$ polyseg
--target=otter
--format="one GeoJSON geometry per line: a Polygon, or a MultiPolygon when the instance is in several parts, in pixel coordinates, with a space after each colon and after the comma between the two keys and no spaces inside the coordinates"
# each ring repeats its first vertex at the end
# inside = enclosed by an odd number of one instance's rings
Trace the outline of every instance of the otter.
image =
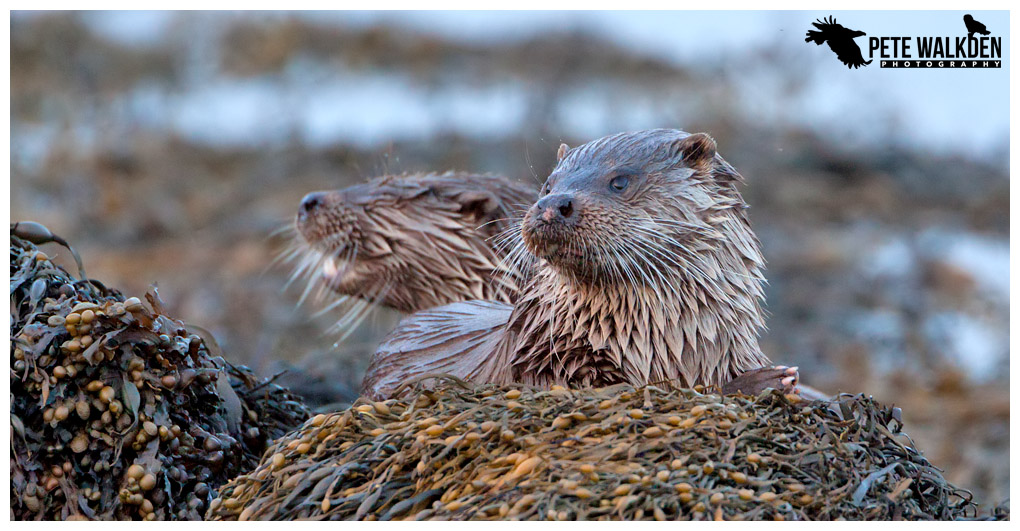
{"type": "Polygon", "coordinates": [[[507,229],[520,214],[537,196],[537,188],[498,176],[454,172],[387,175],[342,190],[314,192],[304,196],[294,221],[294,227],[300,236],[295,247],[290,250],[290,259],[301,258],[294,276],[309,273],[315,275],[308,287],[319,284],[342,296],[337,303],[351,297],[407,313],[464,300],[485,299],[513,303],[523,284],[526,266],[520,256],[512,265],[507,260],[508,249],[494,238],[507,229]]]}
{"type": "Polygon", "coordinates": [[[515,304],[487,300],[467,301],[420,312],[404,319],[377,350],[363,382],[363,393],[376,398],[390,396],[404,380],[432,373],[446,373],[480,383],[519,383],[535,385],[598,386],[624,382],[638,386],[671,379],[685,386],[714,386],[727,393],[742,391],[751,394],[770,386],[796,391],[797,368],[772,367],[757,343],[763,325],[764,260],[746,213],[747,206],[737,188],[744,179],[716,151],[716,143],[708,134],[661,129],[611,135],[573,149],[561,144],[556,167],[546,181],[539,200],[526,212],[518,232],[524,246],[539,262],[515,304]]]}

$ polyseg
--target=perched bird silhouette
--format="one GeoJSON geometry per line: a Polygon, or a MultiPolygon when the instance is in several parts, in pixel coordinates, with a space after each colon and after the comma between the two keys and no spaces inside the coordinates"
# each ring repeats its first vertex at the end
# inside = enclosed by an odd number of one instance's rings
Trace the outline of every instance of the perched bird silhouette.
{"type": "Polygon", "coordinates": [[[968,37],[972,37],[975,32],[982,35],[989,35],[990,33],[984,24],[977,21],[969,14],[965,14],[963,18],[968,31],[968,37]]]}
{"type": "Polygon", "coordinates": [[[807,37],[804,42],[813,42],[817,45],[827,42],[831,50],[836,53],[838,59],[850,68],[858,68],[869,64],[873,61],[864,61],[861,50],[855,42],[854,38],[867,35],[863,32],[846,28],[836,22],[832,16],[827,19],[820,19],[811,24],[820,31],[810,30],[806,33],[807,37]]]}

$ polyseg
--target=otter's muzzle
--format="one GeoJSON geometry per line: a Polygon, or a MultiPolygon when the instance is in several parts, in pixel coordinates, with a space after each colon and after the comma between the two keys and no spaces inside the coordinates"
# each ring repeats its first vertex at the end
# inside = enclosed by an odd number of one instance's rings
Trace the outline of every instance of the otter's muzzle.
{"type": "Polygon", "coordinates": [[[548,195],[542,198],[531,208],[526,216],[522,225],[522,237],[528,250],[537,257],[551,259],[560,249],[562,245],[570,240],[580,218],[580,209],[573,194],[562,193],[548,195]]]}
{"type": "Polygon", "coordinates": [[[334,226],[345,209],[345,198],[342,192],[334,191],[320,191],[307,194],[302,200],[296,214],[295,225],[299,233],[304,237],[305,241],[311,244],[316,244],[338,229],[334,226]]]}
{"type": "Polygon", "coordinates": [[[321,207],[326,204],[327,196],[328,192],[313,192],[306,195],[302,200],[299,209],[299,215],[307,216],[312,214],[321,207]]]}
{"type": "Polygon", "coordinates": [[[552,223],[572,221],[575,217],[574,200],[571,194],[551,194],[540,199],[535,205],[536,213],[539,218],[547,223],[552,223]]]}

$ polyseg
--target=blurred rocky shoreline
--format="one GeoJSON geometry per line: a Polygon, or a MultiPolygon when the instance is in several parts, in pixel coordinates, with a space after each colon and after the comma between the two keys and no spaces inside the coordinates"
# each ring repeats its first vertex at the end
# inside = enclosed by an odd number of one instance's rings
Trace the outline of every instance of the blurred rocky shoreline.
{"type": "MultiPolygon", "coordinates": [[[[156,282],[172,314],[210,329],[230,356],[266,376],[287,368],[326,376],[290,378],[298,391],[321,403],[353,399],[369,353],[400,316],[379,310],[336,349],[327,330],[336,313],[314,316],[321,304],[296,305],[301,286],[285,287],[290,270],[270,264],[288,242],[272,232],[288,223],[304,193],[347,186],[381,173],[457,168],[543,181],[561,141],[574,145],[615,130],[668,126],[713,134],[723,155],[747,178],[745,195],[768,262],[768,327],[762,346],[775,362],[800,366],[803,380],[827,391],[864,392],[902,408],[908,433],[950,481],[972,490],[985,511],[1009,496],[1009,182],[1007,154],[976,157],[888,140],[890,132],[859,142],[823,128],[762,121],[734,102],[740,90],[730,73],[644,55],[581,31],[564,31],[492,44],[449,39],[397,25],[320,23],[307,16],[186,14],[170,17],[159,39],[133,41],[112,38],[97,14],[12,15],[11,144],[12,220],[37,220],[75,244],[93,275],[136,296],[156,282]]],[[[763,49],[756,61],[785,59],[777,50],[763,49]]],[[[793,95],[799,81],[778,79],[793,95]]]]}

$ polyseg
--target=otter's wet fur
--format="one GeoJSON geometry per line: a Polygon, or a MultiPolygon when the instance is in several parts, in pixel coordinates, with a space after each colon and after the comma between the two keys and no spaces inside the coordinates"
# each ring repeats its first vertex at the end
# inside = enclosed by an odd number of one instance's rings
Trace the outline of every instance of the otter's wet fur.
{"type": "Polygon", "coordinates": [[[716,142],[705,134],[662,129],[612,135],[572,149],[561,146],[558,163],[544,186],[540,200],[525,214],[517,247],[542,260],[515,305],[491,301],[470,301],[424,311],[406,318],[379,348],[363,383],[363,392],[378,397],[390,395],[401,381],[426,374],[443,372],[480,382],[589,386],[625,382],[638,385],[669,379],[688,385],[723,385],[740,375],[770,364],[757,343],[763,325],[763,256],[746,214],[747,206],[736,187],[743,179],[716,151],[716,142]]]}
{"type": "Polygon", "coordinates": [[[293,225],[299,237],[290,253],[300,261],[294,276],[311,275],[309,287],[318,286],[340,295],[334,305],[350,297],[369,304],[377,304],[407,313],[468,299],[487,299],[512,303],[523,285],[522,264],[511,268],[505,261],[506,253],[493,238],[507,229],[535,199],[537,191],[534,186],[493,175],[448,172],[381,176],[365,183],[340,190],[313,193],[305,196],[293,225]]]}

